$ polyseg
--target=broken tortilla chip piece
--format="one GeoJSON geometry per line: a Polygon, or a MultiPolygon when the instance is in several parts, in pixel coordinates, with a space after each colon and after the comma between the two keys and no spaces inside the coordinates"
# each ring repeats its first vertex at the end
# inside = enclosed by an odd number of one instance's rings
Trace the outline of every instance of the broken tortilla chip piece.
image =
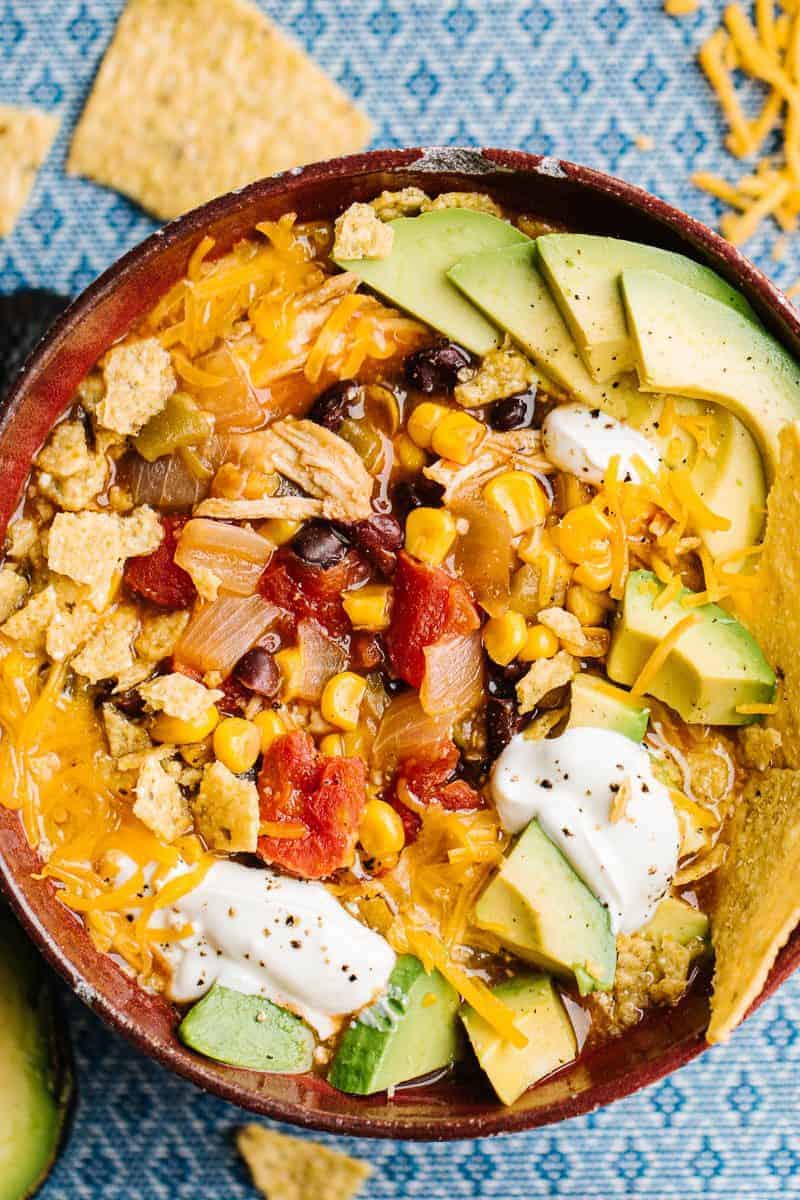
{"type": "Polygon", "coordinates": [[[778,731],[783,759],[786,766],[800,768],[800,610],[796,601],[800,593],[800,527],[796,518],[800,507],[800,421],[784,426],[780,435],[781,453],[780,466],[768,498],[768,511],[763,553],[760,558],[758,600],[749,619],[751,630],[778,677],[777,711],[766,719],[765,725],[778,731]]]}
{"type": "Polygon", "coordinates": [[[252,1123],[238,1130],[236,1140],[238,1149],[248,1166],[255,1185],[269,1200],[353,1200],[372,1171],[369,1165],[318,1143],[281,1134],[252,1123]]]}
{"type": "Polygon", "coordinates": [[[0,236],[6,236],[12,231],[33,187],[38,170],[48,153],[60,125],[60,117],[37,109],[21,108],[0,104],[0,236]]]}
{"type": "Polygon", "coordinates": [[[129,0],[101,66],[72,142],[67,169],[121,191],[161,218],[173,218],[223,193],[280,170],[360,150],[370,138],[370,123],[335,83],[253,5],[243,0],[129,0]]]}
{"type": "Polygon", "coordinates": [[[712,916],[712,932],[716,960],[707,1040],[713,1043],[725,1041],[762,990],[772,964],[800,918],[800,896],[792,885],[800,872],[800,771],[771,769],[750,780],[731,820],[730,851],[717,875],[715,900],[712,916]]]}

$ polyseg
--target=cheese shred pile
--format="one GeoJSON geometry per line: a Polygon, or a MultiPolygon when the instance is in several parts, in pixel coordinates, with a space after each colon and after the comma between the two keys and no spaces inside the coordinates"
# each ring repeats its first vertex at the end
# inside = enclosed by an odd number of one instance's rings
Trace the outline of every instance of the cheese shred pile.
{"type": "Polygon", "coordinates": [[[729,4],[724,10],[723,24],[706,39],[699,52],[699,62],[717,97],[728,125],[727,148],[737,159],[757,159],[752,169],[733,182],[704,171],[693,176],[694,184],[724,202],[729,208],[720,219],[720,232],[735,246],[752,238],[765,218],[772,217],[784,234],[796,231],[800,212],[800,6],[793,0],[782,0],[778,13],[772,0],[755,0],[752,16],[738,3],[729,4]],[[746,113],[736,81],[737,71],[755,80],[766,88],[759,111],[752,117],[746,113]],[[767,138],[777,130],[782,143],[776,154],[761,155],[767,138]]]}

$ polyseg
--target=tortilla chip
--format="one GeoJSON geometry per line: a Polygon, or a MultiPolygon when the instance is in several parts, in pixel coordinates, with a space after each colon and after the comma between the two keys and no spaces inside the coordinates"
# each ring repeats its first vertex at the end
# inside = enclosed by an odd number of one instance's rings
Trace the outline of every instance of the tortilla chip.
{"type": "Polygon", "coordinates": [[[236,1140],[239,1151],[249,1167],[255,1186],[270,1200],[349,1200],[357,1194],[373,1169],[369,1165],[315,1142],[284,1135],[251,1123],[238,1131],[236,1140]]]}
{"type": "Polygon", "coordinates": [[[800,508],[800,421],[785,426],[780,435],[781,451],[780,468],[769,494],[765,546],[760,560],[758,598],[749,619],[751,629],[778,677],[777,712],[764,723],[781,734],[781,748],[785,766],[800,768],[800,606],[800,524],[796,518],[800,508]]]}
{"type": "Polygon", "coordinates": [[[26,109],[0,104],[0,237],[11,233],[33,187],[38,170],[48,153],[60,125],[60,117],[37,109],[26,109]]]}
{"type": "Polygon", "coordinates": [[[707,1038],[710,1043],[725,1041],[762,990],[772,963],[800,918],[800,896],[793,884],[800,872],[800,771],[772,769],[751,778],[733,816],[730,834],[730,851],[717,876],[715,905],[712,917],[712,933],[716,956],[713,993],[707,1038]]]}
{"type": "Polygon", "coordinates": [[[247,0],[129,0],[108,50],[72,142],[67,169],[124,192],[160,218],[172,218],[216,196],[283,169],[360,150],[370,138],[370,123],[335,83],[247,0]]]}

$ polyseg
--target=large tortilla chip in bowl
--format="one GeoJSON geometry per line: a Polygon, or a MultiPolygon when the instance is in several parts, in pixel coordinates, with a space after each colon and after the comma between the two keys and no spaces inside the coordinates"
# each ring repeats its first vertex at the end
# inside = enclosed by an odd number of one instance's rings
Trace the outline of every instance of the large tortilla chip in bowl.
{"type": "Polygon", "coordinates": [[[800,919],[800,687],[800,421],[782,430],[780,469],[769,495],[765,546],[759,570],[758,600],[750,619],[751,629],[778,675],[777,711],[765,723],[780,734],[780,750],[785,769],[770,768],[752,773],[730,825],[728,856],[718,872],[712,930],[716,959],[708,1041],[725,1041],[760,993],[774,960],[800,919]]]}

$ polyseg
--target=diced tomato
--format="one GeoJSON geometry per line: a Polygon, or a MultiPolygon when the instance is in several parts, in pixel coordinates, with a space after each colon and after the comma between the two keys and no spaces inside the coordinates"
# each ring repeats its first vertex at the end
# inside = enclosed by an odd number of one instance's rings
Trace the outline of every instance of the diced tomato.
{"type": "Polygon", "coordinates": [[[385,638],[392,668],[398,676],[416,688],[421,686],[425,669],[424,648],[446,636],[469,633],[480,627],[478,612],[465,585],[442,569],[429,566],[401,551],[395,575],[391,624],[385,638]]]}
{"type": "Polygon", "coordinates": [[[341,636],[349,630],[350,624],[342,604],[341,593],[368,578],[370,570],[356,552],[350,551],[336,564],[326,569],[306,563],[288,547],[284,547],[274,555],[261,577],[258,587],[264,598],[277,605],[288,614],[291,632],[295,631],[297,622],[305,617],[315,618],[332,636],[341,636]]]}
{"type": "Polygon", "coordinates": [[[219,711],[227,715],[241,716],[252,694],[233,676],[229,676],[218,685],[220,690],[224,693],[222,698],[215,704],[219,711]]]}
{"type": "Polygon", "coordinates": [[[151,554],[128,559],[124,571],[124,582],[129,590],[163,608],[175,609],[189,607],[194,603],[197,593],[190,575],[174,562],[174,555],[181,530],[187,519],[183,517],[162,517],[161,521],[164,531],[164,537],[158,548],[151,554]]]}
{"type": "Polygon", "coordinates": [[[265,754],[258,781],[261,821],[305,828],[306,834],[286,838],[263,836],[259,838],[258,853],[265,860],[300,878],[321,879],[352,863],[359,826],[366,799],[366,768],[361,758],[325,757],[318,752],[310,735],[300,730],[283,735],[275,740],[265,754]]]}
{"type": "Polygon", "coordinates": [[[448,811],[468,811],[486,807],[484,797],[465,781],[452,778],[459,760],[459,751],[451,740],[442,744],[433,755],[408,757],[401,762],[395,775],[393,788],[387,799],[399,814],[403,822],[407,842],[415,841],[421,827],[420,815],[403,803],[402,792],[407,789],[415,799],[425,805],[436,803],[448,811]],[[401,781],[404,786],[402,790],[397,787],[401,781]]]}
{"type": "Polygon", "coordinates": [[[406,844],[412,844],[417,838],[422,825],[421,817],[401,801],[394,792],[386,797],[387,801],[400,817],[403,825],[406,844]]]}

